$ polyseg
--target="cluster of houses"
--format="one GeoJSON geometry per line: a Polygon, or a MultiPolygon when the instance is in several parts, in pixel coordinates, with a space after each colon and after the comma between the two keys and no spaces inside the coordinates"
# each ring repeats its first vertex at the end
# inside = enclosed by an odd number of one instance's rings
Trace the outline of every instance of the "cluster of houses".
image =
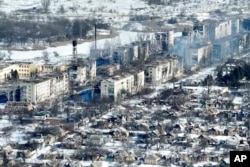
{"type": "MultiPolygon", "coordinates": [[[[211,86],[202,87],[193,75],[192,82],[173,86],[170,91],[160,87],[165,83],[174,80],[183,75],[184,69],[193,71],[199,67],[210,65],[215,62],[221,62],[232,56],[244,53],[250,46],[250,34],[241,32],[241,23],[240,19],[227,16],[222,19],[209,19],[193,26],[191,30],[185,29],[178,34],[171,30],[156,33],[151,40],[145,38],[117,48],[91,49],[89,58],[81,58],[81,54],[76,54],[76,46],[74,46],[73,59],[69,64],[38,64],[30,62],[0,62],[0,103],[6,103],[5,107],[0,109],[0,166],[52,166],[80,167],[155,166],[217,166],[224,167],[229,166],[229,150],[249,150],[250,136],[249,130],[250,126],[249,103],[249,89],[239,89],[231,90],[227,87],[211,86]],[[62,112],[58,112],[58,106],[49,106],[52,111],[38,111],[34,105],[44,101],[51,101],[70,94],[76,94],[82,91],[87,86],[92,91],[98,89],[99,97],[103,100],[91,106],[84,103],[74,101],[72,106],[66,106],[66,102],[59,104],[62,112]],[[149,87],[155,87],[157,96],[141,95],[135,99],[127,99],[126,96],[137,94],[149,87]],[[104,106],[111,102],[118,102],[113,106],[104,106]]],[[[228,64],[224,66],[226,74],[231,72],[236,64],[228,64]]],[[[93,98],[94,92],[89,95],[93,98]]]]}
{"type": "MultiPolygon", "coordinates": [[[[9,123],[6,127],[1,127],[0,132],[5,134],[5,139],[1,139],[1,155],[7,155],[7,157],[1,156],[0,164],[26,164],[33,165],[56,164],[60,166],[66,165],[83,167],[126,166],[169,166],[173,165],[180,166],[219,166],[224,167],[229,166],[229,150],[249,150],[250,136],[249,130],[250,126],[249,117],[248,91],[243,89],[231,90],[226,87],[211,86],[211,88],[191,85],[186,84],[185,86],[177,87],[173,88],[172,94],[165,100],[161,95],[166,90],[162,89],[157,97],[153,97],[145,95],[140,98],[127,100],[107,110],[106,115],[97,115],[95,120],[83,119],[76,123],[69,122],[67,123],[59,119],[41,119],[41,115],[49,118],[51,113],[47,112],[45,113],[37,112],[33,115],[34,119],[23,120],[27,128],[21,129],[22,135],[15,129],[23,127],[20,125],[10,128],[13,123],[9,123]],[[180,102],[183,97],[186,99],[180,102]]],[[[96,110],[96,106],[92,106],[92,110],[96,110]]],[[[82,108],[77,104],[76,108],[82,108]]],[[[19,113],[13,113],[14,116],[19,113]]]]}

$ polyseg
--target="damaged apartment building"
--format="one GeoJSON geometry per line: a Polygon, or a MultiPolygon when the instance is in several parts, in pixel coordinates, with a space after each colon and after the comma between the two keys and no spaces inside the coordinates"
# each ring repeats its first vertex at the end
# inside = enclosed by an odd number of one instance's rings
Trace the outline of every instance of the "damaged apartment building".
{"type": "Polygon", "coordinates": [[[68,93],[68,74],[66,73],[51,73],[51,74],[35,77],[37,78],[32,78],[25,80],[20,81],[20,86],[24,87],[23,93],[22,96],[22,101],[26,101],[28,102],[35,103],[47,100],[53,97],[56,98],[54,97],[68,93]]]}
{"type": "Polygon", "coordinates": [[[113,101],[116,101],[120,99],[129,94],[135,94],[139,92],[144,86],[144,71],[130,71],[129,73],[125,73],[121,72],[121,73],[108,78],[101,81],[101,98],[107,98],[113,101]]]}
{"type": "Polygon", "coordinates": [[[157,58],[156,60],[149,62],[146,64],[145,65],[145,82],[148,84],[154,85],[158,85],[162,83],[166,82],[172,79],[172,78],[180,76],[182,73],[182,63],[177,56],[166,56],[168,57],[157,58]]]}

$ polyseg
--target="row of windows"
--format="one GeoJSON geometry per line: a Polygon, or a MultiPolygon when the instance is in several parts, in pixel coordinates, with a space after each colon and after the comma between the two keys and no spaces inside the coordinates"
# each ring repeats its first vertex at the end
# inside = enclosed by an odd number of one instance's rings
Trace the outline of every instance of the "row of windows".
{"type": "Polygon", "coordinates": [[[29,72],[29,69],[25,70],[26,69],[20,69],[19,71],[25,72],[29,72]]]}
{"type": "Polygon", "coordinates": [[[20,76],[29,76],[29,74],[27,73],[20,73],[20,76]]]}
{"type": "Polygon", "coordinates": [[[20,68],[29,68],[29,65],[19,65],[20,68]]]}

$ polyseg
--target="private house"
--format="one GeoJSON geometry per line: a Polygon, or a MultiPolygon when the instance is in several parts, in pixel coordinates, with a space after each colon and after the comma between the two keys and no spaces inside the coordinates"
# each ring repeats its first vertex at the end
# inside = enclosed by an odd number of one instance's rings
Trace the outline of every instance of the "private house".
{"type": "Polygon", "coordinates": [[[50,112],[46,111],[37,111],[39,112],[35,112],[33,117],[36,119],[41,120],[45,120],[50,117],[50,112]]]}
{"type": "Polygon", "coordinates": [[[107,138],[106,136],[100,135],[91,135],[87,138],[87,142],[97,146],[100,146],[106,143],[108,139],[107,138]]]}
{"type": "Polygon", "coordinates": [[[146,155],[144,159],[144,163],[147,164],[153,165],[157,165],[161,159],[160,157],[154,154],[149,154],[151,155],[146,155]]]}

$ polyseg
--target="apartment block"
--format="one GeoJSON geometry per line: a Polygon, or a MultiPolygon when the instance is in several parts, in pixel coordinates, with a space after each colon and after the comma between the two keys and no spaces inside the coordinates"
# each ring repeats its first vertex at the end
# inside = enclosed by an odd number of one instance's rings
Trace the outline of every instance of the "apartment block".
{"type": "Polygon", "coordinates": [[[130,71],[130,73],[134,75],[134,86],[132,90],[132,94],[135,94],[141,91],[145,84],[145,72],[143,71],[130,71]]]}
{"type": "Polygon", "coordinates": [[[127,46],[122,46],[124,47],[120,47],[116,48],[116,49],[113,53],[112,59],[113,57],[113,63],[117,63],[123,65],[123,66],[129,63],[130,61],[130,57],[131,57],[130,55],[131,51],[130,53],[130,48],[127,46]]]}
{"type": "Polygon", "coordinates": [[[102,81],[101,82],[101,98],[105,98],[105,97],[110,99],[111,100],[116,101],[122,98],[124,92],[125,93],[133,93],[134,85],[134,75],[130,74],[125,74],[121,75],[117,75],[112,77],[113,78],[106,79],[102,81]]]}
{"type": "Polygon", "coordinates": [[[169,57],[161,58],[157,58],[157,60],[155,61],[149,62],[151,63],[146,64],[145,75],[145,82],[149,84],[156,85],[166,82],[174,77],[181,75],[182,71],[182,66],[179,61],[177,57],[173,56],[167,56],[169,57]]]}
{"type": "Polygon", "coordinates": [[[52,63],[48,64],[37,65],[37,72],[40,73],[51,73],[56,71],[61,72],[65,72],[67,68],[67,65],[63,64],[50,64],[52,63]]]}
{"type": "Polygon", "coordinates": [[[198,66],[209,64],[211,60],[212,50],[212,45],[209,43],[205,44],[196,44],[192,46],[189,49],[189,53],[185,55],[185,59],[184,57],[185,63],[185,68],[188,69],[192,69],[194,67],[200,67],[198,66]]]}
{"type": "Polygon", "coordinates": [[[18,69],[17,69],[18,71],[19,77],[20,79],[24,79],[31,78],[29,77],[33,74],[31,73],[36,73],[37,71],[37,65],[36,65],[31,62],[19,62],[21,63],[17,63],[18,65],[18,69]]]}
{"type": "MultiPolygon", "coordinates": [[[[204,21],[206,32],[206,36],[209,40],[213,41],[216,40],[232,35],[232,21],[230,20],[226,20],[222,21],[218,20],[207,20],[205,21],[204,21]]],[[[237,27],[236,30],[237,32],[237,27]]]]}
{"type": "Polygon", "coordinates": [[[11,76],[11,71],[18,70],[18,65],[16,64],[7,64],[3,63],[5,64],[0,64],[0,82],[5,82],[7,78],[11,76]]]}
{"type": "Polygon", "coordinates": [[[20,84],[20,86],[21,86],[25,87],[24,92],[21,99],[28,102],[35,103],[50,99],[56,97],[60,95],[68,92],[68,77],[66,73],[55,73],[57,74],[52,74],[36,78],[27,80],[22,80],[20,84]]]}
{"type": "Polygon", "coordinates": [[[97,74],[106,76],[110,76],[114,75],[115,72],[120,70],[120,64],[119,64],[113,63],[115,64],[104,65],[98,68],[97,73],[97,74]]]}

